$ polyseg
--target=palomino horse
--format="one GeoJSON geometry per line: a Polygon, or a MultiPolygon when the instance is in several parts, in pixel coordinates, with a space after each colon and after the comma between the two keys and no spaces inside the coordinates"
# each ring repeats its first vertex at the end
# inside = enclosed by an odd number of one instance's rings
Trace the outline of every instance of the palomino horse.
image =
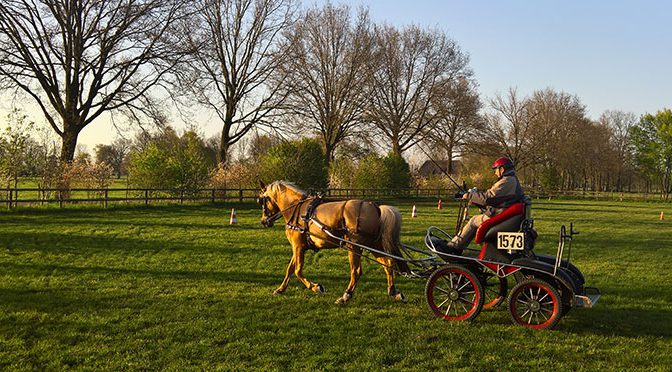
{"type": "MultiPolygon", "coordinates": [[[[274,221],[282,217],[285,221],[287,238],[291,244],[293,253],[283,281],[274,293],[283,293],[286,289],[292,272],[309,289],[316,292],[324,292],[324,287],[305,278],[303,274],[304,254],[307,249],[319,250],[344,246],[348,249],[350,268],[350,281],[343,295],[336,300],[336,304],[345,304],[352,296],[358,280],[362,274],[361,260],[362,248],[349,244],[344,244],[328,236],[322,229],[326,229],[340,238],[400,257],[400,239],[401,215],[396,208],[384,205],[380,206],[368,201],[356,200],[320,202],[320,199],[310,197],[295,185],[284,181],[276,181],[267,186],[260,181],[261,190],[258,201],[262,209],[261,223],[266,227],[272,227],[274,221]]],[[[394,271],[409,272],[407,263],[373,253],[377,261],[383,265],[387,278],[388,294],[396,300],[405,301],[405,296],[394,288],[394,271]]]]}

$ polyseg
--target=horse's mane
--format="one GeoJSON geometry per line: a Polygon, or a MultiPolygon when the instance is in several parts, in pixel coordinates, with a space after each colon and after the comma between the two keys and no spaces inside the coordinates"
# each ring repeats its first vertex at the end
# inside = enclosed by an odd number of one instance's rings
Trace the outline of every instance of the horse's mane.
{"type": "Polygon", "coordinates": [[[300,195],[305,195],[306,193],[295,184],[291,182],[287,181],[275,181],[266,187],[269,189],[269,190],[277,195],[279,193],[285,191],[280,188],[284,187],[300,195]]]}

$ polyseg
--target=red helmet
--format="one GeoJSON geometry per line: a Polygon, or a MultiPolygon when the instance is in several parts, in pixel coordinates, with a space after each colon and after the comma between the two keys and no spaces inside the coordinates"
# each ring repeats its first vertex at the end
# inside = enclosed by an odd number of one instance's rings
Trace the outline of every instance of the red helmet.
{"type": "Polygon", "coordinates": [[[492,165],[492,169],[497,169],[495,168],[503,167],[506,169],[510,169],[514,167],[514,162],[513,164],[512,160],[507,157],[499,157],[492,165]]]}

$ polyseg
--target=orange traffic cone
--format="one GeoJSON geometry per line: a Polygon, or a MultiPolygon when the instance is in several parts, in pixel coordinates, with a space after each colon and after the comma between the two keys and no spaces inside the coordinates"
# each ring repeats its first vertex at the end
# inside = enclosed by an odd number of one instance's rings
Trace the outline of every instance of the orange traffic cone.
{"type": "Polygon", "coordinates": [[[443,200],[439,199],[438,204],[438,209],[441,210],[442,208],[442,201],[443,200]]]}
{"type": "Polygon", "coordinates": [[[230,225],[234,225],[237,224],[237,216],[235,208],[232,208],[231,213],[230,221],[230,225]]]}
{"type": "Polygon", "coordinates": [[[662,210],[660,214],[660,219],[661,221],[664,220],[664,213],[662,210]]]}
{"type": "Polygon", "coordinates": [[[415,204],[414,206],[413,204],[412,213],[411,217],[413,218],[417,218],[417,212],[415,204]]]}

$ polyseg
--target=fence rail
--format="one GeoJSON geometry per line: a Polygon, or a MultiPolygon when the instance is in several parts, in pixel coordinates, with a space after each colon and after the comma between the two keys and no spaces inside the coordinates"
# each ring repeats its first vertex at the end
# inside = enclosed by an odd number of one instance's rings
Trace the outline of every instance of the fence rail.
{"type": "Polygon", "coordinates": [[[38,205],[57,204],[62,208],[65,204],[90,203],[98,203],[106,207],[111,203],[139,203],[147,205],[153,202],[177,202],[181,204],[187,201],[209,201],[213,203],[225,201],[236,201],[240,202],[254,200],[258,194],[258,189],[223,189],[219,188],[199,189],[154,189],[132,188],[117,189],[81,188],[64,189],[48,188],[17,188],[13,189],[0,189],[0,205],[5,204],[9,208],[16,207],[20,204],[38,205]]]}
{"type": "MultiPolygon", "coordinates": [[[[98,203],[107,208],[110,203],[132,203],[148,205],[154,202],[164,202],[183,203],[189,201],[227,202],[231,201],[242,202],[255,200],[258,195],[258,189],[248,188],[165,189],[123,188],[102,189],[98,188],[74,188],[70,189],[42,188],[9,188],[0,190],[0,205],[6,205],[9,209],[17,207],[21,204],[37,205],[58,204],[59,208],[67,204],[92,203],[98,203]]],[[[397,190],[385,189],[353,189],[337,188],[328,190],[323,194],[327,197],[349,199],[354,198],[379,200],[389,198],[451,199],[453,195],[451,191],[444,189],[428,189],[418,188],[397,190]]],[[[552,198],[565,197],[577,199],[606,200],[622,200],[659,201],[668,199],[659,194],[615,192],[579,191],[564,191],[551,194],[532,194],[532,198],[552,198]]]]}

